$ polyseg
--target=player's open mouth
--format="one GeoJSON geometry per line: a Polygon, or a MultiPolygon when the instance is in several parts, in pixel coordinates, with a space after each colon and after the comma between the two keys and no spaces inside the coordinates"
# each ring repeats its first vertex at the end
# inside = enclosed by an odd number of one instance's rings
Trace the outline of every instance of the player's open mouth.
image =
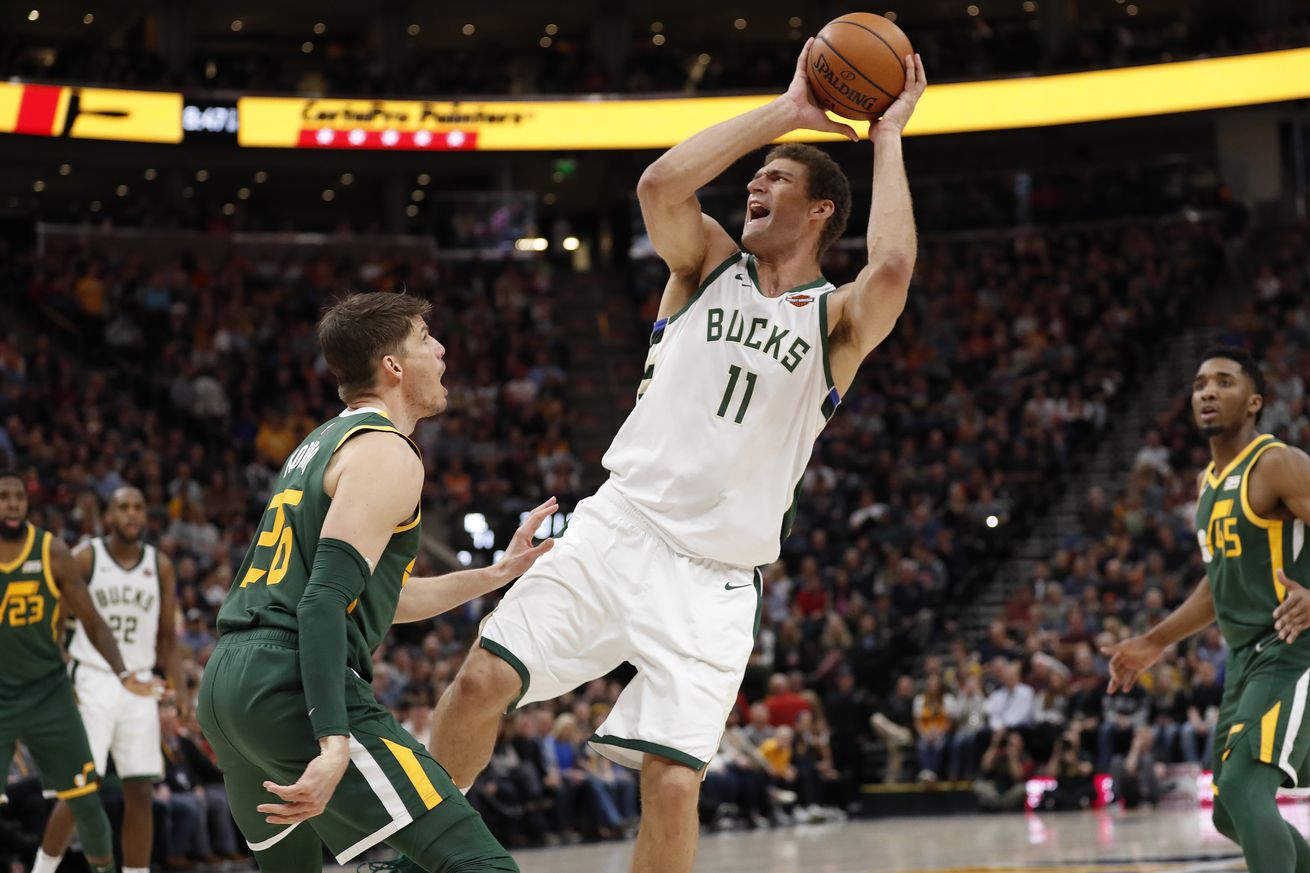
{"type": "Polygon", "coordinates": [[[770,209],[757,202],[748,202],[748,222],[768,217],[770,214],[770,209]]]}
{"type": "Polygon", "coordinates": [[[1203,420],[1207,420],[1215,418],[1219,413],[1218,409],[1211,407],[1203,407],[1200,411],[1200,418],[1203,420]]]}

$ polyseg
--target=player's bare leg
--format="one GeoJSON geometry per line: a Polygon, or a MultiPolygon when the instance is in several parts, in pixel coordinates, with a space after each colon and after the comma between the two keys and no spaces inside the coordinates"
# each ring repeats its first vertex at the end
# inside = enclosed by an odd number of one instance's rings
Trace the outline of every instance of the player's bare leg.
{"type": "Polygon", "coordinates": [[[45,857],[38,856],[34,869],[44,873],[47,866],[52,871],[57,868],[71,840],[75,826],[74,817],[66,802],[61,800],[56,803],[49,816],[41,846],[41,851],[45,857]]]}
{"type": "Polygon", "coordinates": [[[698,842],[699,827],[697,807],[702,775],[688,767],[648,753],[644,759],[641,775],[642,818],[631,868],[632,873],[690,873],[698,842]]]}
{"type": "Polygon", "coordinates": [[[521,694],[522,683],[516,670],[502,659],[477,646],[470,653],[451,686],[439,700],[434,713],[429,747],[434,757],[448,771],[458,788],[467,789],[490,760],[502,717],[507,707],[521,694]]]}
{"type": "Polygon", "coordinates": [[[150,779],[128,779],[123,782],[124,808],[122,827],[123,861],[124,871],[149,869],[153,839],[152,785],[150,779]]]}

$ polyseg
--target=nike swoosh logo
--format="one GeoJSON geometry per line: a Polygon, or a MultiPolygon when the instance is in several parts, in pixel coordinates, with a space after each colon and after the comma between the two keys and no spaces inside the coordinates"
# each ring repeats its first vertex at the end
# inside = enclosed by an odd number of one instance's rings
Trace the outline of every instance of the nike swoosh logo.
{"type": "Polygon", "coordinates": [[[732,585],[728,583],[725,583],[724,590],[732,590],[754,586],[754,581],[743,584],[737,585],[732,585]]]}
{"type": "Polygon", "coordinates": [[[1277,638],[1270,638],[1257,643],[1254,648],[1256,653],[1262,653],[1271,643],[1275,642],[1277,638]]]}

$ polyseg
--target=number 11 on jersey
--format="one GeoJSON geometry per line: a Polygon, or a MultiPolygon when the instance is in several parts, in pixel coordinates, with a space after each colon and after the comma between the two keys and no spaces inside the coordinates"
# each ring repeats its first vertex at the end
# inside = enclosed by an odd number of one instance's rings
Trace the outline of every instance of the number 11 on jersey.
{"type": "Polygon", "coordinates": [[[716,414],[721,418],[725,418],[739,381],[744,372],[745,378],[745,385],[744,394],[734,420],[736,424],[741,424],[752,397],[757,379],[757,373],[749,371],[743,371],[738,365],[732,365],[729,370],[729,380],[724,393],[723,398],[716,414]]]}

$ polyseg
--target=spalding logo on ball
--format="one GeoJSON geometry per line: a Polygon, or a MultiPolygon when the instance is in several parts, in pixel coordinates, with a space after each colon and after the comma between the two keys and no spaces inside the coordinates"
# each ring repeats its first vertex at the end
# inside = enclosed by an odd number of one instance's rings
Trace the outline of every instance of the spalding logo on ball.
{"type": "Polygon", "coordinates": [[[885,17],[871,13],[858,12],[844,15],[828,23],[818,34],[810,49],[807,67],[807,77],[812,93],[821,107],[845,118],[856,120],[876,120],[897,99],[905,85],[905,57],[914,51],[903,31],[885,17]]]}

